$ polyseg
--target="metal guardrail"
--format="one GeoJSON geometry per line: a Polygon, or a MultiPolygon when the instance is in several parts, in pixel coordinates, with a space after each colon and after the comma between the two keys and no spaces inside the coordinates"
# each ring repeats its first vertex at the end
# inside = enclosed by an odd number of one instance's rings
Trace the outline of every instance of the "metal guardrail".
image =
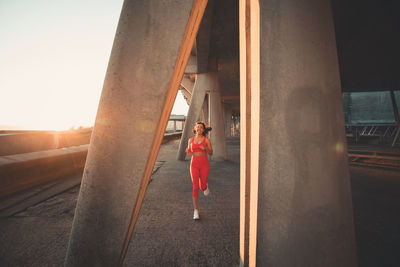
{"type": "Polygon", "coordinates": [[[362,150],[348,149],[349,164],[355,166],[360,166],[373,167],[389,169],[396,170],[400,170],[400,154],[395,152],[383,152],[366,150],[362,150]]]}
{"type": "Polygon", "coordinates": [[[369,139],[374,138],[378,140],[380,144],[391,144],[393,148],[394,146],[398,145],[400,129],[396,124],[376,124],[374,125],[346,125],[346,133],[347,137],[352,138],[354,143],[359,143],[361,138],[367,138],[369,139]]]}

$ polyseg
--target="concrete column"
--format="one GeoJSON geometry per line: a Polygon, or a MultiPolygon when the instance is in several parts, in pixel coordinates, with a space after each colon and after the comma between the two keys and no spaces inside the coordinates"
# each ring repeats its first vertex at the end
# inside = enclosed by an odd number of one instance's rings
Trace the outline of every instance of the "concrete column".
{"type": "Polygon", "coordinates": [[[218,74],[215,72],[211,72],[207,74],[212,82],[212,86],[210,89],[209,97],[210,109],[210,125],[212,129],[210,136],[213,148],[212,160],[223,160],[227,159],[226,145],[225,132],[225,127],[223,115],[223,111],[220,92],[219,84],[218,79],[218,74]]]}
{"type": "Polygon", "coordinates": [[[357,266],[350,183],[348,170],[346,140],[344,133],[344,119],[333,22],[330,0],[314,0],[298,1],[294,0],[272,1],[245,0],[240,2],[240,35],[241,78],[245,78],[241,85],[241,143],[246,149],[241,154],[241,195],[241,260],[244,265],[257,266],[357,266]]]}
{"type": "Polygon", "coordinates": [[[214,152],[212,158],[218,160],[226,159],[226,145],[224,133],[224,124],[222,112],[222,108],[217,73],[206,73],[202,74],[198,74],[195,84],[193,93],[185,125],[179,147],[177,159],[180,160],[184,160],[186,155],[185,150],[186,149],[188,140],[192,134],[192,129],[194,125],[198,120],[202,113],[205,118],[204,113],[209,110],[211,111],[206,114],[211,117],[209,123],[207,119],[203,120],[210,125],[213,129],[211,132],[210,140],[211,140],[214,152]],[[207,96],[210,100],[208,105],[207,96]],[[209,91],[209,95],[205,93],[209,91]]]}
{"type": "Polygon", "coordinates": [[[226,104],[222,106],[224,107],[223,108],[225,131],[225,135],[226,137],[230,137],[231,135],[232,117],[232,108],[230,105],[226,104]]]}
{"type": "Polygon", "coordinates": [[[258,176],[259,160],[259,118],[260,114],[259,109],[260,102],[259,93],[259,28],[253,26],[259,25],[259,12],[258,1],[243,0],[239,2],[239,22],[240,68],[240,113],[242,117],[240,127],[240,244],[239,248],[240,262],[240,266],[256,266],[257,227],[258,176]],[[253,48],[258,46],[258,50],[253,48]]]}
{"type": "Polygon", "coordinates": [[[162,1],[149,0],[147,1],[124,1],[120,19],[108,67],[85,168],[70,238],[65,266],[121,266],[134,228],[174,101],[207,1],[166,0],[162,1]]]}
{"type": "Polygon", "coordinates": [[[185,148],[186,149],[189,138],[193,135],[192,130],[195,123],[197,122],[201,112],[206,94],[206,88],[209,87],[209,80],[205,74],[198,74],[193,88],[193,91],[187,116],[181,138],[178,151],[177,160],[185,160],[186,156],[185,148]]]}
{"type": "Polygon", "coordinates": [[[207,89],[206,92],[208,92],[205,97],[205,99],[203,103],[202,111],[201,116],[197,119],[199,119],[205,123],[208,124],[210,123],[210,104],[209,93],[209,89],[207,89]]]}

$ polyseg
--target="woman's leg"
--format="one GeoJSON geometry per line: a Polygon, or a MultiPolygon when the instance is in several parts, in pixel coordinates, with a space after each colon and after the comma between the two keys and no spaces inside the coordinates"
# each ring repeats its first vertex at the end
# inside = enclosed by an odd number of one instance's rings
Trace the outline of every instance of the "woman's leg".
{"type": "Polygon", "coordinates": [[[199,182],[199,176],[200,174],[199,169],[194,166],[193,165],[193,159],[191,165],[190,170],[193,188],[193,193],[192,193],[194,212],[193,219],[197,220],[201,217],[199,217],[198,206],[198,200],[199,182]]]}
{"type": "Polygon", "coordinates": [[[198,210],[198,197],[193,197],[193,206],[195,210],[198,210]]]}
{"type": "Polygon", "coordinates": [[[191,176],[193,188],[193,191],[192,196],[195,197],[193,198],[198,197],[199,183],[200,170],[197,168],[193,167],[193,165],[192,164],[190,169],[191,171],[191,176]]]}
{"type": "Polygon", "coordinates": [[[204,191],[207,189],[207,184],[209,173],[209,163],[207,158],[205,158],[202,164],[202,166],[200,170],[200,188],[203,192],[204,191]]]}
{"type": "Polygon", "coordinates": [[[200,172],[199,168],[196,167],[196,162],[192,162],[194,161],[193,158],[191,164],[190,168],[190,172],[192,181],[193,189],[192,195],[193,199],[193,203],[194,209],[198,209],[198,200],[199,182],[200,172]]]}

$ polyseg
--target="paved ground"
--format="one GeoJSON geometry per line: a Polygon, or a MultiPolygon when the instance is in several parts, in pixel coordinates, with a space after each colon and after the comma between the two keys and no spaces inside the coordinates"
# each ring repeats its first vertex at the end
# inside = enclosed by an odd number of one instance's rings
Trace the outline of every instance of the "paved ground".
{"type": "Polygon", "coordinates": [[[354,217],[357,247],[359,266],[364,267],[381,267],[382,266],[387,267],[391,266],[396,267],[400,266],[400,172],[389,171],[367,168],[354,167],[350,168],[354,217]]]}
{"type": "MultiPolygon", "coordinates": [[[[172,141],[162,146],[157,160],[160,167],[152,176],[130,246],[126,258],[124,266],[235,266],[239,261],[239,145],[238,140],[230,140],[229,153],[231,160],[223,162],[210,162],[209,186],[211,191],[210,196],[199,195],[199,207],[201,220],[193,222],[192,195],[192,188],[189,173],[189,161],[175,161],[178,141],[172,141]]],[[[0,219],[0,266],[62,266],[63,264],[79,188],[77,186],[13,216],[0,219]]]]}
{"type": "MultiPolygon", "coordinates": [[[[126,258],[124,266],[234,266],[238,264],[239,236],[239,145],[238,140],[229,140],[229,150],[230,160],[225,162],[211,162],[211,170],[209,184],[212,194],[207,198],[200,194],[199,201],[201,221],[192,221],[191,184],[189,173],[189,162],[180,162],[175,160],[178,142],[174,141],[163,145],[157,160],[161,167],[153,174],[126,258]]],[[[400,266],[400,180],[400,173],[362,168],[351,168],[353,201],[359,265],[363,267],[376,266],[400,266]]],[[[63,265],[79,187],[75,187],[11,217],[0,219],[0,266],[59,266],[63,265]]]]}
{"type": "Polygon", "coordinates": [[[230,154],[235,160],[223,162],[210,162],[210,168],[209,185],[211,192],[207,199],[200,191],[199,198],[199,208],[201,220],[193,221],[192,197],[192,187],[189,172],[189,161],[183,162],[175,161],[177,147],[171,147],[172,151],[163,148],[157,160],[167,159],[165,163],[154,175],[150,184],[127,255],[124,266],[148,266],[234,266],[239,264],[239,184],[239,149],[238,142],[235,142],[236,146],[230,148],[230,154]],[[171,161],[169,155],[173,156],[171,161]]]}

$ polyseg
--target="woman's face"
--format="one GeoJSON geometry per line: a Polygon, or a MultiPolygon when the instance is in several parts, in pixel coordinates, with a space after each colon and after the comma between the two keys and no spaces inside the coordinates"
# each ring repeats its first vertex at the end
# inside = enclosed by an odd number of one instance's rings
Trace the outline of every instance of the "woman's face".
{"type": "Polygon", "coordinates": [[[203,125],[201,124],[196,124],[195,127],[196,133],[199,135],[201,135],[204,131],[203,125]]]}

